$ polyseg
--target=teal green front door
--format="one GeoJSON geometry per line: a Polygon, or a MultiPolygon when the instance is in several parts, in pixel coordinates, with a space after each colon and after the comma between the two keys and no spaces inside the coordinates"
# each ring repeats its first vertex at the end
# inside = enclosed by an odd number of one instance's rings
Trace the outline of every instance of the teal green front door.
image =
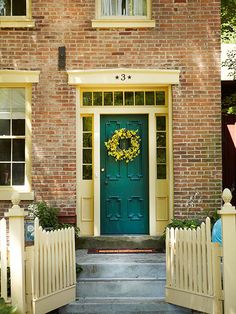
{"type": "MultiPolygon", "coordinates": [[[[102,115],[100,124],[101,138],[100,148],[101,154],[101,205],[101,234],[148,234],[149,230],[149,193],[148,176],[149,170],[148,143],[148,115],[102,115]],[[120,161],[116,161],[114,157],[109,155],[104,143],[110,139],[116,130],[123,128],[130,130],[138,130],[137,135],[140,135],[140,154],[127,164],[124,160],[120,161]]],[[[130,142],[119,144],[120,148],[129,147],[130,142]]]]}

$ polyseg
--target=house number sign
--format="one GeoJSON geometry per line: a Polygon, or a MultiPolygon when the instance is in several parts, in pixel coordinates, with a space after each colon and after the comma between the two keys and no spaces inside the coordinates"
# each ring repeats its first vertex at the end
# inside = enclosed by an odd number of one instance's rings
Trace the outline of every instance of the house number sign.
{"type": "Polygon", "coordinates": [[[123,81],[130,80],[132,78],[131,75],[129,75],[122,73],[124,74],[116,75],[115,78],[117,80],[123,81]]]}

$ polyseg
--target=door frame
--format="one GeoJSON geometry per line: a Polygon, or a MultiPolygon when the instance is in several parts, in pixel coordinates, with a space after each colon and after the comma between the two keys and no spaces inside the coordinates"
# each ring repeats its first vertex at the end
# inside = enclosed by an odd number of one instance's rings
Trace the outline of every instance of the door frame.
{"type": "MultiPolygon", "coordinates": [[[[148,114],[148,132],[149,154],[149,235],[162,235],[162,230],[157,230],[156,193],[156,140],[154,135],[156,131],[156,115],[166,115],[168,120],[168,146],[167,146],[169,158],[167,163],[168,169],[168,199],[166,201],[169,209],[168,214],[169,221],[173,216],[174,191],[173,180],[173,158],[172,113],[172,84],[179,84],[179,80],[180,70],[150,69],[121,69],[103,69],[81,70],[75,70],[67,71],[68,75],[68,84],[76,86],[76,203],[77,223],[80,227],[81,210],[82,206],[81,202],[82,170],[81,143],[82,115],[93,115],[93,155],[95,156],[93,166],[93,180],[89,184],[94,196],[93,203],[93,217],[89,217],[87,220],[90,224],[93,223],[93,236],[100,236],[100,115],[117,113],[120,114],[148,114]],[[120,88],[124,89],[133,88],[167,88],[168,105],[162,108],[152,107],[139,107],[135,108],[127,107],[118,108],[106,107],[81,107],[81,89],[91,88],[91,90],[98,88],[108,88],[120,88]]],[[[92,235],[91,231],[88,235],[92,235]]]]}
{"type": "MultiPolygon", "coordinates": [[[[114,112],[114,108],[108,107],[110,108],[85,108],[78,106],[77,115],[77,174],[77,215],[80,215],[81,203],[81,199],[80,182],[82,182],[81,173],[82,158],[81,157],[81,146],[79,138],[81,137],[81,116],[92,115],[93,117],[93,148],[94,152],[93,154],[95,157],[93,163],[93,192],[94,198],[93,202],[94,206],[94,225],[93,236],[101,236],[100,221],[100,115],[124,114],[124,115],[131,114],[148,114],[148,132],[149,166],[149,235],[153,236],[163,234],[156,229],[156,150],[156,139],[154,135],[156,132],[156,115],[159,114],[168,115],[168,131],[169,135],[168,140],[168,149],[169,159],[168,163],[169,171],[169,218],[173,218],[173,164],[172,153],[173,149],[172,138],[172,106],[170,105],[171,101],[171,88],[169,85],[168,90],[168,100],[169,98],[168,108],[164,108],[157,110],[157,108],[129,108],[124,107],[115,113],[114,112]]],[[[81,89],[77,89],[78,98],[80,99],[81,89]]]]}

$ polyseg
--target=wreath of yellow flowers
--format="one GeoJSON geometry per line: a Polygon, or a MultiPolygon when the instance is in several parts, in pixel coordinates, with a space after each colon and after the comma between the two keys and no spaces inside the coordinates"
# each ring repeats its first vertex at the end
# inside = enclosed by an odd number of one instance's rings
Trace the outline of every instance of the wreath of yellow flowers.
{"type": "Polygon", "coordinates": [[[124,128],[120,128],[122,129],[115,130],[115,131],[111,138],[106,142],[105,143],[108,153],[108,155],[114,157],[116,161],[120,161],[124,160],[127,164],[128,163],[138,156],[140,153],[140,142],[141,140],[139,135],[137,135],[138,131],[139,130],[128,130],[124,128]],[[121,149],[120,146],[120,141],[123,139],[129,139],[130,141],[130,146],[126,149],[127,148],[121,149]]]}

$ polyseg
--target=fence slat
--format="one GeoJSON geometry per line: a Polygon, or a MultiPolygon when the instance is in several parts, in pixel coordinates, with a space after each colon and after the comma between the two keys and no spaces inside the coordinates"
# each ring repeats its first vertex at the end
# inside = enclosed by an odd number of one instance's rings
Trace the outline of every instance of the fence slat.
{"type": "Polygon", "coordinates": [[[193,230],[190,229],[186,230],[187,244],[187,249],[188,263],[187,267],[188,269],[188,289],[191,291],[193,291],[193,264],[192,247],[192,231],[193,230]]]}
{"type": "Polygon", "coordinates": [[[208,216],[206,219],[206,246],[207,252],[207,271],[208,289],[208,294],[211,295],[212,295],[213,291],[213,275],[212,262],[212,258],[211,241],[211,224],[210,219],[208,216]]]}
{"type": "Polygon", "coordinates": [[[184,287],[184,265],[183,250],[184,234],[184,230],[180,229],[180,236],[179,241],[180,239],[179,252],[180,256],[179,256],[180,272],[180,288],[183,289],[184,287]]]}
{"type": "Polygon", "coordinates": [[[188,290],[188,262],[187,245],[187,235],[185,231],[187,230],[183,230],[183,237],[184,235],[183,241],[184,239],[183,246],[184,250],[183,255],[184,259],[183,259],[185,267],[183,272],[184,274],[184,289],[187,290],[188,290]]]}
{"type": "Polygon", "coordinates": [[[66,231],[68,230],[63,229],[62,231],[61,229],[62,235],[62,261],[63,277],[63,288],[67,287],[66,286],[66,249],[65,245],[66,237],[66,231]]]}
{"type": "Polygon", "coordinates": [[[197,229],[197,254],[198,268],[197,272],[198,276],[197,284],[198,282],[198,292],[201,293],[203,292],[203,288],[202,281],[203,283],[202,272],[203,267],[202,264],[202,256],[201,239],[201,229],[199,226],[197,229]]]}
{"type": "Polygon", "coordinates": [[[70,268],[69,251],[70,240],[69,233],[70,235],[69,230],[66,230],[65,236],[66,244],[66,252],[65,250],[66,258],[66,286],[68,287],[70,284],[70,268]]]}
{"type": "Polygon", "coordinates": [[[175,246],[176,251],[175,262],[176,265],[175,266],[176,270],[175,268],[176,276],[176,287],[180,287],[180,262],[179,245],[180,244],[179,237],[179,231],[180,233],[179,229],[176,229],[175,232],[176,241],[175,246]]]}
{"type": "Polygon", "coordinates": [[[193,267],[192,279],[193,281],[193,291],[197,293],[198,291],[197,286],[197,247],[196,234],[196,230],[192,230],[192,245],[193,267]]]}
{"type": "Polygon", "coordinates": [[[203,293],[206,294],[207,294],[207,268],[206,251],[206,230],[205,225],[203,222],[201,225],[201,236],[202,256],[202,268],[203,274],[202,272],[203,278],[202,276],[203,282],[203,293]]]}
{"type": "Polygon", "coordinates": [[[72,259],[71,264],[70,266],[72,270],[73,280],[71,284],[74,285],[76,284],[76,264],[75,247],[75,229],[73,228],[71,228],[70,234],[71,232],[70,244],[72,252],[72,259]]]}

